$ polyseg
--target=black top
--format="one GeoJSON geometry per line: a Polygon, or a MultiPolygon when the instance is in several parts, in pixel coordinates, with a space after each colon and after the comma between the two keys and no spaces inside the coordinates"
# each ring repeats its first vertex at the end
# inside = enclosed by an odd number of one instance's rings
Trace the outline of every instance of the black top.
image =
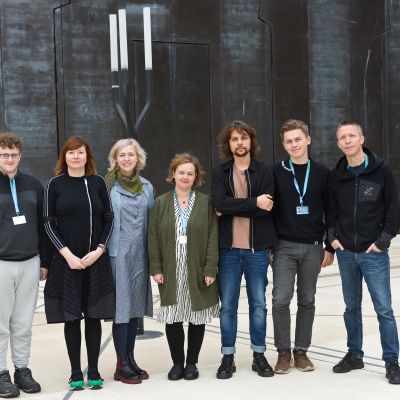
{"type": "Polygon", "coordinates": [[[84,256],[90,251],[95,250],[98,244],[106,245],[111,233],[113,222],[113,214],[107,188],[104,179],[98,175],[83,177],[72,177],[67,174],[62,174],[51,179],[47,185],[44,202],[44,215],[46,231],[51,241],[58,251],[66,245],[73,254],[80,258],[84,256]]]}
{"type": "Polygon", "coordinates": [[[24,215],[26,220],[26,224],[14,225],[12,218],[16,216],[16,213],[10,187],[10,180],[7,175],[0,172],[0,259],[6,261],[21,261],[29,259],[40,254],[41,264],[42,267],[47,267],[49,262],[48,255],[48,242],[43,227],[42,213],[43,195],[43,188],[40,182],[32,176],[19,172],[15,177],[16,188],[20,215],[24,215]]]}
{"type": "Polygon", "coordinates": [[[264,250],[274,246],[276,242],[276,234],[270,212],[261,209],[257,207],[257,197],[262,194],[269,194],[274,197],[274,181],[271,168],[256,160],[252,159],[246,174],[248,189],[248,198],[235,198],[234,184],[232,174],[233,160],[230,160],[214,168],[212,176],[212,199],[215,209],[223,214],[218,218],[219,234],[219,247],[223,249],[230,249],[232,246],[232,234],[233,216],[250,218],[250,245],[253,250],[264,250]]]}
{"type": "MultiPolygon", "coordinates": [[[[277,234],[279,239],[295,242],[308,244],[321,243],[326,237],[325,218],[327,214],[329,199],[329,189],[328,184],[329,172],[328,168],[310,159],[310,171],[307,189],[303,201],[303,205],[308,207],[309,214],[298,215],[296,211],[296,207],[300,206],[299,194],[295,188],[293,174],[290,168],[288,159],[274,165],[273,170],[275,181],[275,192],[273,214],[277,234]]],[[[307,164],[293,164],[297,181],[301,192],[303,193],[307,164]]],[[[326,251],[334,252],[326,239],[326,251]]]]}
{"type": "Polygon", "coordinates": [[[357,252],[365,251],[373,242],[379,249],[383,250],[389,247],[391,239],[397,235],[399,227],[400,211],[398,192],[393,174],[388,165],[381,159],[373,154],[365,147],[364,151],[368,156],[368,166],[358,175],[354,175],[348,168],[348,163],[346,157],[342,157],[338,162],[336,167],[331,171],[330,182],[330,215],[329,239],[330,243],[337,238],[345,249],[357,252]]]}

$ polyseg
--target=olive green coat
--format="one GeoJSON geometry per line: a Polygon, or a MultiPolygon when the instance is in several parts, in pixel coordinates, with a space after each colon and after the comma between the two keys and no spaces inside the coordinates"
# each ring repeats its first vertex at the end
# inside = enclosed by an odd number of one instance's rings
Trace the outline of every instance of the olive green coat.
{"type": "MultiPolygon", "coordinates": [[[[204,276],[216,277],[218,260],[218,236],[217,219],[209,197],[201,192],[196,191],[194,204],[189,217],[187,228],[187,260],[189,292],[193,311],[203,310],[218,303],[218,295],[216,281],[208,287],[204,283],[204,276]]],[[[164,285],[158,285],[161,299],[161,306],[176,305],[176,267],[175,218],[173,190],[157,198],[150,212],[148,231],[148,248],[151,275],[164,274],[164,285]]]]}

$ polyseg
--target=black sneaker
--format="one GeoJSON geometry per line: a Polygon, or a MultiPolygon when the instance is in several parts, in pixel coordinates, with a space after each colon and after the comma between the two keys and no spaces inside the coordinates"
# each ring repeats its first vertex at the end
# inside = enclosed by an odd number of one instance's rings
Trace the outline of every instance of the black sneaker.
{"type": "Polygon", "coordinates": [[[267,361],[263,353],[254,352],[253,355],[253,359],[252,370],[258,373],[259,376],[266,377],[270,377],[274,376],[274,371],[267,361]]]}
{"type": "Polygon", "coordinates": [[[223,357],[221,361],[221,364],[217,371],[216,376],[219,379],[227,379],[231,378],[234,372],[236,372],[236,368],[234,360],[234,355],[232,354],[228,354],[230,355],[223,355],[223,357]]]}
{"type": "Polygon", "coordinates": [[[386,379],[387,377],[389,383],[392,384],[400,384],[400,370],[398,362],[387,362],[385,368],[386,366],[386,379]]]}
{"type": "Polygon", "coordinates": [[[333,372],[338,373],[346,373],[352,371],[350,370],[360,369],[364,368],[364,364],[362,359],[353,355],[352,353],[348,352],[345,356],[338,364],[333,367],[333,372]]]}
{"type": "Polygon", "coordinates": [[[28,368],[15,368],[14,377],[14,382],[20,389],[26,393],[36,393],[41,391],[41,387],[39,383],[35,381],[35,380],[32,376],[32,371],[28,368]]]}
{"type": "Polygon", "coordinates": [[[0,397],[3,398],[9,398],[18,397],[20,394],[18,387],[14,384],[12,383],[10,375],[8,370],[7,370],[0,373],[0,397]]]}

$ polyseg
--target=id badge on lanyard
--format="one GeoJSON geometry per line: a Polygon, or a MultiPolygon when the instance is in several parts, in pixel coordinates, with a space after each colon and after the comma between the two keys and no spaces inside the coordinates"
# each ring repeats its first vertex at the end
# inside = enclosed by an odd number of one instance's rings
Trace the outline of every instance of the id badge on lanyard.
{"type": "Polygon", "coordinates": [[[14,226],[17,225],[25,224],[26,220],[25,216],[20,214],[20,212],[18,202],[15,179],[13,178],[11,179],[10,180],[10,185],[11,193],[13,201],[16,214],[16,216],[12,217],[13,222],[14,226]]]}
{"type": "Polygon", "coordinates": [[[303,199],[305,195],[307,188],[309,179],[310,169],[310,160],[308,160],[306,174],[304,181],[304,184],[303,189],[301,192],[299,185],[295,176],[295,173],[292,161],[289,158],[289,163],[294,179],[294,185],[298,194],[299,194],[299,199],[300,205],[296,207],[296,215],[308,215],[309,213],[309,207],[303,204],[303,199]]]}

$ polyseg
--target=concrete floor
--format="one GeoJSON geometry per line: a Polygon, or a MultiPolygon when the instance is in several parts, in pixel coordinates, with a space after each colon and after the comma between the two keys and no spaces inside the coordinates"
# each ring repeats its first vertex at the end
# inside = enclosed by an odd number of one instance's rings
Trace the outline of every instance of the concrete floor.
{"type": "MultiPolygon", "coordinates": [[[[115,357],[111,336],[111,323],[103,323],[103,342],[99,368],[105,382],[104,389],[97,391],[68,392],[67,381],[70,375],[68,359],[64,342],[62,324],[46,325],[44,313],[42,283],[34,321],[31,366],[34,376],[42,385],[42,393],[31,395],[22,393],[20,397],[34,400],[93,399],[103,400],[133,398],[144,400],[161,398],[178,400],[182,399],[205,400],[206,396],[217,399],[272,398],[286,399],[299,397],[306,399],[363,399],[396,398],[400,397],[400,385],[389,385],[385,378],[384,364],[381,360],[381,350],[377,320],[366,289],[363,305],[365,368],[346,374],[333,374],[332,368],[346,353],[346,335],[342,315],[344,309],[337,263],[324,269],[319,277],[313,338],[313,344],[309,350],[309,355],[315,363],[316,371],[304,373],[292,368],[290,374],[264,378],[251,371],[251,353],[249,345],[247,301],[244,286],[242,290],[240,304],[236,361],[237,371],[232,379],[220,381],[214,377],[221,358],[220,351],[219,319],[215,319],[206,328],[206,334],[199,362],[200,378],[196,381],[168,381],[166,375],[171,365],[168,347],[164,334],[158,338],[138,340],[136,347],[136,358],[139,364],[150,373],[150,379],[139,385],[128,385],[113,381],[115,357]]],[[[397,320],[400,321],[400,236],[393,241],[391,249],[393,307],[397,320]]],[[[272,317],[269,313],[267,333],[267,357],[271,365],[275,366],[276,356],[273,343],[272,317]]],[[[164,328],[152,319],[145,319],[145,330],[163,333],[164,328]]],[[[271,310],[272,275],[269,271],[270,282],[267,289],[268,310],[271,310]]],[[[158,308],[158,291],[154,286],[155,315],[158,308]]],[[[82,366],[86,366],[86,355],[82,351],[82,366]]]]}

